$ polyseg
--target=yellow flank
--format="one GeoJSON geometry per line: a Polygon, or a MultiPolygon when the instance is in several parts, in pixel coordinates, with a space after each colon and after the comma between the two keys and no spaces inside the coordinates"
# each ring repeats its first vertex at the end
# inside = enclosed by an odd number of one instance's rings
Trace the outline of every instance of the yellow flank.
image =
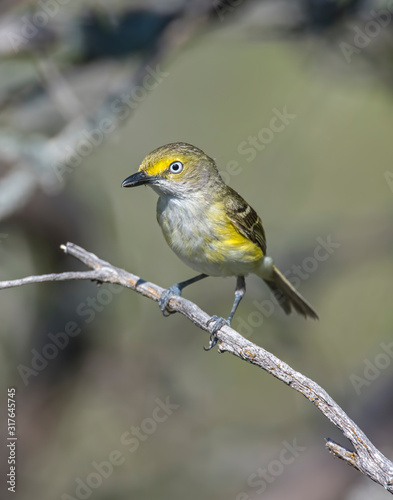
{"type": "Polygon", "coordinates": [[[237,231],[231,223],[230,225],[232,226],[226,237],[221,239],[215,244],[217,253],[219,253],[221,258],[220,260],[225,260],[229,258],[236,260],[238,259],[244,262],[257,262],[263,257],[263,253],[260,247],[237,232],[237,231]]]}
{"type": "Polygon", "coordinates": [[[211,259],[216,261],[237,260],[250,263],[259,261],[263,256],[262,249],[255,243],[239,232],[228,217],[226,216],[225,209],[222,203],[215,203],[211,208],[207,215],[210,223],[215,223],[214,233],[217,239],[214,239],[210,246],[210,250],[208,253],[211,259]]]}

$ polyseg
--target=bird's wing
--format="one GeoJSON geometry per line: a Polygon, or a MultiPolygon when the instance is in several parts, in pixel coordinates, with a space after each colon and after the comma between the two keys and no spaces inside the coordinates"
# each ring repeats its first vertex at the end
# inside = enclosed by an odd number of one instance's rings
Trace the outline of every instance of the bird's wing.
{"type": "Polygon", "coordinates": [[[262,250],[264,255],[266,255],[266,239],[261,219],[252,207],[235,191],[229,188],[230,192],[225,201],[226,212],[228,217],[238,232],[259,246],[262,250]]]}

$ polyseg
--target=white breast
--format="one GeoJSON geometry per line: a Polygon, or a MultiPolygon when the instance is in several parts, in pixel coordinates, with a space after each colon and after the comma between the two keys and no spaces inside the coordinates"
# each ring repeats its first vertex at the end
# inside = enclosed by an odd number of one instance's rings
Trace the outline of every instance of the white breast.
{"type": "Polygon", "coordinates": [[[171,248],[183,262],[198,272],[213,275],[217,275],[217,271],[216,266],[210,263],[205,252],[206,247],[214,236],[206,221],[209,204],[201,197],[197,195],[189,198],[179,200],[178,198],[167,196],[161,196],[158,201],[157,208],[157,219],[163,232],[165,238],[168,244],[171,248]]]}

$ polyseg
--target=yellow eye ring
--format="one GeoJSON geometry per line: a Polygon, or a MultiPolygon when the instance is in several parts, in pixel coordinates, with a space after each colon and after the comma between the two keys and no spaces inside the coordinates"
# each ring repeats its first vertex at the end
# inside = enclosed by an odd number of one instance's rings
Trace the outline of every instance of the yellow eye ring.
{"type": "Polygon", "coordinates": [[[172,173],[176,174],[180,173],[183,169],[183,163],[179,161],[174,161],[176,162],[172,162],[169,166],[169,171],[172,173]]]}

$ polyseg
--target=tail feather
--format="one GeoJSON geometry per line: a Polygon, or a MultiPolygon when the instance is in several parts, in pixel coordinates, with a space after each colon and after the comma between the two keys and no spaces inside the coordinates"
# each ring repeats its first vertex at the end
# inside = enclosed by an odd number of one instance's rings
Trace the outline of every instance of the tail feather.
{"type": "Polygon", "coordinates": [[[298,292],[281,272],[274,266],[273,275],[271,280],[264,280],[271,290],[278,302],[285,312],[287,314],[291,314],[292,308],[305,317],[310,317],[314,319],[319,319],[317,314],[311,306],[302,295],[298,292]]]}

